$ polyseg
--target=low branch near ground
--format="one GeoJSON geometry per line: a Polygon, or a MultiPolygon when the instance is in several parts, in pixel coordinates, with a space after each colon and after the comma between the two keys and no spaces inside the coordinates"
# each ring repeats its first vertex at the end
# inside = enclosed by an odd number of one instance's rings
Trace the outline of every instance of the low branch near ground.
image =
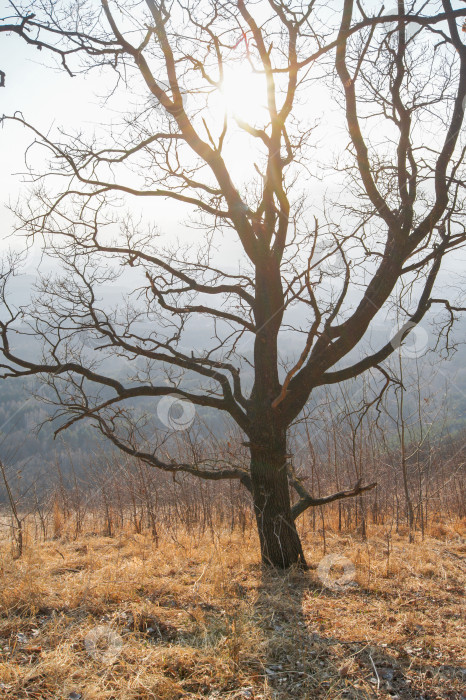
{"type": "Polygon", "coordinates": [[[353,497],[373,489],[377,486],[377,481],[363,486],[359,480],[352,489],[340,491],[324,497],[312,497],[307,491],[301,482],[295,477],[290,480],[292,485],[300,497],[300,499],[292,508],[292,514],[294,521],[309,508],[324,505],[339,500],[353,497]]]}

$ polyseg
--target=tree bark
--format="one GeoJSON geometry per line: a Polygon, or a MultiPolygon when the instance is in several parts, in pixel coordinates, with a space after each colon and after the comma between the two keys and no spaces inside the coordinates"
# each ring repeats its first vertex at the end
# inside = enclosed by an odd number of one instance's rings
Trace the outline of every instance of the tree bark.
{"type": "Polygon", "coordinates": [[[286,440],[280,445],[271,445],[267,447],[251,446],[251,478],[255,515],[259,535],[262,561],[264,565],[285,569],[293,565],[303,568],[307,567],[301,543],[291,511],[291,503],[286,464],[286,440]]]}

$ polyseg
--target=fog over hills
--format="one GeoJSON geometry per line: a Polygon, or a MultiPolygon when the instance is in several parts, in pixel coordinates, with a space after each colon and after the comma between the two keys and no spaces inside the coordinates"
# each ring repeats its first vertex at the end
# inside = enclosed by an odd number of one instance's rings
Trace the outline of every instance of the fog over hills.
{"type": "MultiPolygon", "coordinates": [[[[112,449],[89,424],[82,421],[54,439],[54,430],[60,425],[60,421],[53,423],[49,421],[54,409],[46,401],[51,392],[37,379],[10,379],[0,381],[0,405],[1,457],[7,463],[22,467],[26,483],[46,484],[49,473],[56,472],[54,465],[59,464],[66,477],[72,462],[77,473],[99,450],[108,453],[112,449]]],[[[404,361],[406,382],[418,368],[421,379],[420,391],[425,401],[436,401],[441,409],[450,434],[466,427],[466,320],[464,316],[456,322],[452,336],[456,349],[447,356],[445,352],[433,352],[439,327],[434,322],[439,318],[432,316],[424,320],[419,334],[414,333],[405,340],[407,350],[404,361]]],[[[364,340],[341,365],[346,365],[360,356],[365,349],[381,347],[393,334],[394,324],[388,321],[380,321],[364,340]]],[[[208,346],[211,327],[207,322],[188,325],[183,338],[183,346],[199,350],[208,346]]],[[[284,331],[281,336],[281,349],[283,358],[290,363],[297,360],[304,342],[298,333],[284,331]]],[[[104,362],[103,367],[121,380],[130,379],[135,370],[135,364],[111,354],[104,362]]],[[[209,409],[196,409],[197,417],[206,429],[220,436],[226,427],[223,418],[209,409]]],[[[137,399],[130,404],[136,413],[148,412],[157,426],[164,428],[157,415],[157,399],[137,399]]],[[[31,337],[17,334],[15,348],[19,355],[39,356],[40,347],[31,337]]],[[[23,278],[22,285],[17,284],[12,293],[12,303],[18,306],[27,303],[28,290],[23,278]]],[[[124,295],[125,287],[109,289],[103,294],[103,303],[109,303],[124,295]]],[[[323,390],[316,390],[311,396],[309,403],[310,410],[322,402],[323,390]]],[[[251,369],[243,362],[243,383],[246,388],[252,384],[251,369]]],[[[167,383],[167,378],[155,367],[152,372],[153,380],[167,383]]],[[[355,396],[364,379],[359,378],[352,383],[351,394],[355,396]]],[[[197,377],[187,377],[185,381],[193,392],[196,388],[197,377]]],[[[252,343],[245,343],[241,350],[246,356],[252,351],[252,343]]],[[[90,347],[84,347],[84,353],[90,357],[96,353],[90,347]]]]}

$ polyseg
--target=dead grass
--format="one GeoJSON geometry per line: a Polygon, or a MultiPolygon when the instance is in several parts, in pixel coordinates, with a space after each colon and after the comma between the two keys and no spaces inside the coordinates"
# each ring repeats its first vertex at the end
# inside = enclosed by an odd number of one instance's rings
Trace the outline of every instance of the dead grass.
{"type": "Polygon", "coordinates": [[[158,549],[147,536],[123,533],[113,539],[87,536],[77,541],[58,540],[27,548],[22,559],[13,560],[6,542],[0,552],[0,698],[16,699],[125,700],[195,698],[244,698],[255,699],[338,698],[461,699],[465,681],[463,609],[465,538],[463,525],[445,527],[440,539],[432,536],[410,545],[402,536],[393,538],[388,571],[386,543],[381,530],[364,543],[347,534],[327,533],[327,554],[342,554],[356,565],[356,583],[338,591],[323,587],[316,572],[323,555],[322,540],[309,532],[304,538],[311,571],[277,574],[261,572],[254,532],[202,536],[162,536],[158,549]]]}

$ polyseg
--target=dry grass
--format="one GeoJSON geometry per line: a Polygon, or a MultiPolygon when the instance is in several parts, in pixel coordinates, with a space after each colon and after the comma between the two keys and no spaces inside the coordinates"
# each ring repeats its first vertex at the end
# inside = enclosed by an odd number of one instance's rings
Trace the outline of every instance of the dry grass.
{"type": "Polygon", "coordinates": [[[464,528],[445,527],[440,539],[429,536],[425,541],[407,545],[406,538],[394,537],[388,572],[386,546],[382,531],[363,543],[350,535],[327,534],[327,553],[341,553],[355,562],[357,583],[337,592],[322,586],[316,568],[323,555],[321,540],[310,534],[304,537],[311,570],[306,573],[262,573],[255,533],[206,535],[196,542],[194,536],[162,537],[158,549],[148,537],[124,533],[113,539],[91,536],[75,541],[58,540],[27,548],[22,559],[13,560],[6,542],[0,554],[0,697],[19,700],[65,698],[78,700],[209,698],[329,698],[460,699],[465,685],[466,661],[461,659],[464,637],[461,619],[465,547],[464,528]]]}

